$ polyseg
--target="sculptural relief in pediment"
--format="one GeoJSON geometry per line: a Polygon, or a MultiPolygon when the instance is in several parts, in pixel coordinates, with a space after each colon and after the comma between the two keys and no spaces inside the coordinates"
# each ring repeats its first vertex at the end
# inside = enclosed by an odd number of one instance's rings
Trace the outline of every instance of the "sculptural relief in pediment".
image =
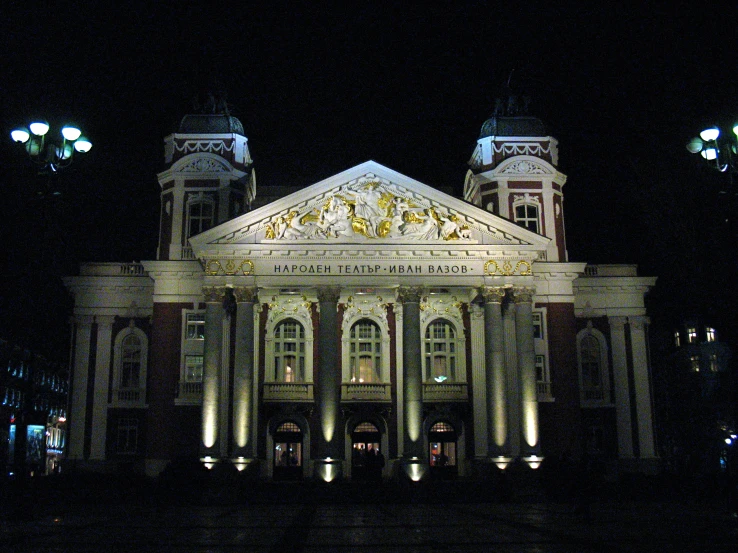
{"type": "Polygon", "coordinates": [[[277,216],[266,224],[265,240],[306,240],[347,238],[437,240],[450,240],[469,239],[472,231],[455,215],[434,206],[422,206],[415,200],[404,196],[377,180],[360,180],[337,189],[332,195],[327,195],[315,205],[301,211],[292,209],[285,215],[277,216]]]}

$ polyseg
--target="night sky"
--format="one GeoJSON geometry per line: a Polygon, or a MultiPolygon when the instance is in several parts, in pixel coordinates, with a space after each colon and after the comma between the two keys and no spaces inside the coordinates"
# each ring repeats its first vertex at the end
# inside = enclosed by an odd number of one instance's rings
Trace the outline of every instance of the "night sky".
{"type": "Polygon", "coordinates": [[[698,4],[641,4],[637,10],[607,2],[548,5],[545,9],[505,8],[498,2],[456,2],[437,7],[362,2],[329,11],[317,5],[242,2],[208,7],[192,2],[119,2],[115,9],[104,3],[6,2],[0,23],[0,102],[4,137],[1,144],[3,279],[0,307],[4,326],[0,336],[28,343],[52,357],[66,355],[68,307],[59,276],[75,273],[80,261],[129,261],[154,258],[158,227],[159,188],[156,175],[163,167],[163,138],[174,131],[200,89],[217,81],[227,90],[230,112],[242,121],[255,162],[258,188],[275,185],[307,186],[370,159],[432,186],[460,188],[480,129],[507,80],[515,92],[532,96],[531,110],[560,142],[560,169],[569,176],[564,191],[570,261],[639,263],[640,274],[660,277],[648,303],[656,331],[689,314],[705,316],[726,337],[736,336],[736,226],[731,217],[737,206],[728,176],[711,170],[683,147],[707,123],[731,123],[738,117],[738,9],[698,4]],[[95,146],[60,175],[63,199],[45,203],[34,198],[35,172],[23,153],[10,142],[9,131],[36,116],[43,116],[55,127],[75,120],[95,146]]]}

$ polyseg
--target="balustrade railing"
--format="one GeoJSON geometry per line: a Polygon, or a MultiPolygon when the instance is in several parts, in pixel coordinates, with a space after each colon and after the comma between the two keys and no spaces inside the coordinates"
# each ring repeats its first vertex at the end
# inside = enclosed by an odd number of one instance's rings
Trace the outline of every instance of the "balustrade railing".
{"type": "Polygon", "coordinates": [[[274,382],[268,382],[263,384],[263,399],[266,401],[313,401],[313,383],[296,383],[274,382]]]}
{"type": "Polygon", "coordinates": [[[341,401],[391,401],[391,385],[388,383],[342,383],[341,401]]]}
{"type": "Polygon", "coordinates": [[[468,387],[466,383],[443,382],[445,383],[423,383],[423,399],[426,401],[463,401],[468,399],[468,387]]]}

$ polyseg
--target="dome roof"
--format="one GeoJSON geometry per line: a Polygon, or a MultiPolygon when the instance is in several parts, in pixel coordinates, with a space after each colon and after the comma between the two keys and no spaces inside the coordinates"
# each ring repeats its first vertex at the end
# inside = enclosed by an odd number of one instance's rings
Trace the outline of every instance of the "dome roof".
{"type": "Polygon", "coordinates": [[[479,138],[483,138],[493,136],[529,136],[533,137],[548,136],[545,127],[542,121],[534,117],[526,116],[512,117],[496,116],[492,116],[484,122],[481,129],[479,138]]]}
{"type": "Polygon", "coordinates": [[[183,117],[180,123],[178,132],[185,134],[227,134],[232,133],[244,135],[244,130],[241,122],[235,117],[224,114],[188,114],[183,117]]]}

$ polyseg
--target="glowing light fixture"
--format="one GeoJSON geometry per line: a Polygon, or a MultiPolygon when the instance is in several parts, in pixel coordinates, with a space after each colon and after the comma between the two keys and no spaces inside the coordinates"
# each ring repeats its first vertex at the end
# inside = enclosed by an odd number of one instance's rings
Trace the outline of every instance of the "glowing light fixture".
{"type": "Polygon", "coordinates": [[[35,121],[30,124],[29,128],[32,133],[37,136],[43,136],[47,134],[50,128],[48,123],[44,121],[35,121]]]}
{"type": "Polygon", "coordinates": [[[14,142],[25,144],[30,138],[30,134],[28,129],[24,128],[14,129],[11,133],[11,137],[14,142]]]}
{"type": "Polygon", "coordinates": [[[691,139],[686,145],[687,150],[691,153],[698,154],[709,163],[710,166],[722,172],[730,172],[732,181],[732,173],[738,173],[738,123],[729,126],[733,133],[727,132],[722,132],[718,126],[711,126],[701,131],[698,136],[691,139]]]}
{"type": "Polygon", "coordinates": [[[442,375],[435,377],[434,380],[439,383],[441,383],[447,380],[448,377],[444,375],[442,375]]]}
{"type": "MultiPolygon", "coordinates": [[[[30,122],[27,127],[19,127],[11,130],[11,138],[15,143],[22,144],[26,152],[33,162],[39,166],[39,174],[52,175],[60,169],[69,165],[72,161],[75,152],[84,153],[89,152],[92,147],[92,142],[82,135],[82,131],[75,125],[64,125],[58,134],[50,132],[51,128],[48,122],[38,119],[30,122]]],[[[45,190],[40,192],[41,196],[49,191],[53,195],[58,195],[58,191],[45,190]]]]}
{"type": "Polygon", "coordinates": [[[700,132],[700,137],[703,141],[708,142],[716,140],[720,134],[720,130],[716,127],[710,127],[700,132]]]}

